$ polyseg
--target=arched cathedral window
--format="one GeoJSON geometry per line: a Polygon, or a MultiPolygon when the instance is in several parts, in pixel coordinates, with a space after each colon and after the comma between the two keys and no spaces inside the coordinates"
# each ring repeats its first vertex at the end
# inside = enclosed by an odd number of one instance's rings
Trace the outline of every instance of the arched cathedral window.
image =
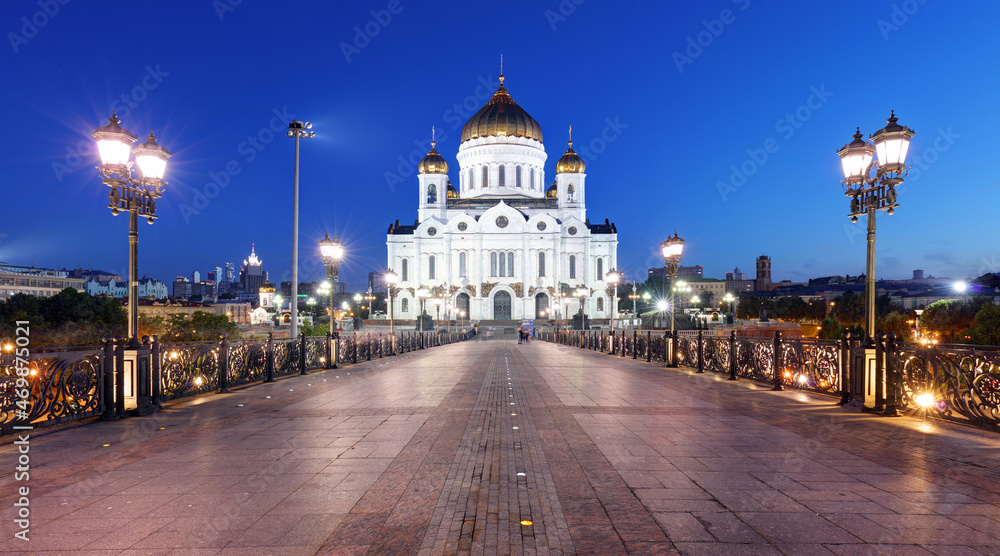
{"type": "Polygon", "coordinates": [[[500,164],[499,169],[499,187],[505,187],[505,166],[500,164]]]}
{"type": "Polygon", "coordinates": [[[490,277],[497,277],[497,272],[498,270],[497,265],[497,253],[493,252],[490,256],[490,277]]]}
{"type": "Polygon", "coordinates": [[[431,183],[428,188],[427,201],[429,203],[435,203],[437,194],[436,185],[431,183]]]}
{"type": "Polygon", "coordinates": [[[402,259],[401,278],[402,283],[408,281],[408,259],[402,259]]]}
{"type": "Polygon", "coordinates": [[[508,277],[514,277],[514,254],[515,253],[511,252],[507,254],[508,260],[508,277]]]}
{"type": "Polygon", "coordinates": [[[429,279],[434,281],[435,277],[435,258],[433,255],[429,257],[429,263],[428,267],[429,273],[429,279]]]}
{"type": "Polygon", "coordinates": [[[530,168],[530,179],[529,188],[533,190],[535,186],[535,170],[534,168],[530,168]]]}
{"type": "Polygon", "coordinates": [[[409,308],[409,304],[408,301],[410,301],[406,298],[401,299],[401,309],[403,313],[408,312],[409,308]]]}
{"type": "Polygon", "coordinates": [[[538,277],[545,277],[545,253],[541,251],[538,255],[538,277]]]}
{"type": "Polygon", "coordinates": [[[597,311],[599,312],[603,312],[604,310],[604,299],[602,298],[598,298],[597,301],[597,311]]]}
{"type": "Polygon", "coordinates": [[[573,184],[569,184],[567,188],[567,201],[570,202],[574,202],[575,200],[575,188],[573,184]]]}
{"type": "Polygon", "coordinates": [[[597,279],[600,280],[604,279],[603,264],[603,258],[598,257],[597,262],[597,279]]]}
{"type": "Polygon", "coordinates": [[[569,277],[572,279],[576,279],[576,259],[575,255],[570,255],[569,260],[569,277]]]}
{"type": "Polygon", "coordinates": [[[483,165],[482,170],[482,186],[485,190],[488,186],[488,166],[483,165]]]}
{"type": "Polygon", "coordinates": [[[467,273],[466,272],[467,263],[466,262],[466,253],[462,252],[459,255],[459,277],[466,277],[467,273]]]}
{"type": "Polygon", "coordinates": [[[522,170],[520,165],[516,166],[515,180],[515,184],[517,188],[521,188],[522,186],[521,174],[522,170]]]}

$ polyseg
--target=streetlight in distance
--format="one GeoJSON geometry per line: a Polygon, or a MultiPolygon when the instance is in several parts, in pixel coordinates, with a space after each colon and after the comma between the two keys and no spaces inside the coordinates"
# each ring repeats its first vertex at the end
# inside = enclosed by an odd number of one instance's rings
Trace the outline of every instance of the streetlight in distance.
{"type": "Polygon", "coordinates": [[[667,273],[670,278],[671,289],[669,293],[670,327],[670,331],[672,340],[671,344],[672,348],[669,358],[670,362],[668,366],[676,367],[676,349],[672,349],[676,345],[675,324],[675,307],[673,287],[679,268],[683,253],[684,241],[675,231],[674,235],[661,243],[662,254],[667,273]]]}
{"type": "Polygon", "coordinates": [[[735,317],[733,304],[736,298],[732,294],[727,292],[723,297],[723,301],[728,304],[729,313],[733,314],[733,320],[735,323],[735,317]]]}
{"type": "Polygon", "coordinates": [[[390,331],[392,345],[391,346],[391,354],[395,356],[395,346],[394,323],[393,313],[394,297],[396,290],[396,284],[398,283],[399,277],[397,273],[390,269],[385,273],[384,278],[387,285],[389,296],[389,309],[390,331]]]}
{"type": "Polygon", "coordinates": [[[864,140],[858,127],[852,141],[837,151],[841,159],[844,178],[842,182],[846,196],[851,198],[849,215],[852,222],[857,222],[859,215],[867,215],[866,306],[865,334],[864,347],[874,347],[875,321],[875,264],[876,212],[883,209],[891,216],[898,205],[896,187],[903,183],[906,172],[905,160],[911,138],[916,133],[907,127],[898,125],[896,116],[891,112],[887,125],[870,136],[873,143],[864,140]],[[877,154],[877,160],[872,157],[877,154]]]}
{"type": "Polygon", "coordinates": [[[614,334],[616,315],[617,317],[618,298],[618,294],[617,290],[618,284],[621,278],[621,273],[613,269],[606,274],[606,280],[613,285],[614,289],[613,302],[611,314],[611,333],[614,334]]]}
{"type": "Polygon", "coordinates": [[[682,258],[682,254],[685,241],[675,232],[673,236],[661,243],[662,253],[667,273],[671,283],[670,299],[669,302],[671,314],[671,334],[673,334],[675,326],[674,311],[674,299],[673,288],[682,258]]]}
{"type": "Polygon", "coordinates": [[[344,255],[344,246],[335,238],[331,240],[326,233],[324,238],[319,241],[319,246],[323,263],[326,267],[327,271],[327,275],[330,280],[329,307],[329,332],[332,336],[335,330],[334,323],[334,292],[338,274],[338,269],[344,255]]]}
{"type": "Polygon", "coordinates": [[[585,321],[586,317],[584,309],[585,303],[586,298],[589,293],[586,288],[580,287],[574,294],[580,298],[580,308],[581,330],[586,330],[585,321]]]}
{"type": "Polygon", "coordinates": [[[421,287],[416,290],[415,294],[419,301],[420,309],[419,321],[418,326],[421,333],[423,332],[424,310],[425,302],[428,292],[425,288],[421,287]]]}
{"type": "Polygon", "coordinates": [[[293,204],[293,242],[291,288],[291,337],[295,338],[297,334],[298,274],[298,216],[299,194],[299,144],[301,138],[315,138],[315,133],[310,131],[312,126],[309,122],[303,122],[296,120],[290,123],[286,136],[295,139],[294,155],[293,204]]]}

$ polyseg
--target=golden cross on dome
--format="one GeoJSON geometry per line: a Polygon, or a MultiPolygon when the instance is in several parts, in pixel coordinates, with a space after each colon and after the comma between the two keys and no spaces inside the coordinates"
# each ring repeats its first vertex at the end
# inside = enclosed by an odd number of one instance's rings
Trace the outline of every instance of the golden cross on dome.
{"type": "Polygon", "coordinates": [[[568,140],[570,147],[572,144],[572,127],[570,124],[569,129],[569,142],[568,140]]]}
{"type": "Polygon", "coordinates": [[[502,87],[504,79],[503,68],[503,55],[501,52],[500,63],[500,69],[499,80],[502,87]]]}
{"type": "Polygon", "coordinates": [[[432,147],[433,149],[436,145],[435,138],[435,126],[432,125],[432,147]]]}

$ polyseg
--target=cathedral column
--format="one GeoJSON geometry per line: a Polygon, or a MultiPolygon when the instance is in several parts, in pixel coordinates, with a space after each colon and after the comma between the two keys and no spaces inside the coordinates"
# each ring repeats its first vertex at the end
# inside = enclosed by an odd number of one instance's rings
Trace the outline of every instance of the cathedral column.
{"type": "Polygon", "coordinates": [[[488,264],[483,255],[482,243],[483,233],[476,233],[476,243],[475,247],[476,251],[474,270],[471,281],[476,290],[476,295],[470,298],[470,320],[475,309],[476,319],[483,319],[483,304],[481,299],[482,295],[483,269],[484,265],[488,264]]]}

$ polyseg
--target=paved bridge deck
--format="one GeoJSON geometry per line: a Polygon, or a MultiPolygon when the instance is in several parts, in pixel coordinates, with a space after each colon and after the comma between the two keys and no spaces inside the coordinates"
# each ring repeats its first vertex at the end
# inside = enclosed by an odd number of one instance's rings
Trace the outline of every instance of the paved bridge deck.
{"type": "Polygon", "coordinates": [[[543,342],[473,341],[437,348],[175,403],[153,416],[71,426],[31,436],[30,542],[13,539],[15,450],[11,439],[4,439],[0,459],[8,469],[0,477],[4,537],[0,551],[12,554],[481,554],[1000,554],[1000,434],[922,419],[872,417],[835,407],[829,398],[803,392],[772,392],[763,385],[659,367],[653,364],[543,342]]]}

